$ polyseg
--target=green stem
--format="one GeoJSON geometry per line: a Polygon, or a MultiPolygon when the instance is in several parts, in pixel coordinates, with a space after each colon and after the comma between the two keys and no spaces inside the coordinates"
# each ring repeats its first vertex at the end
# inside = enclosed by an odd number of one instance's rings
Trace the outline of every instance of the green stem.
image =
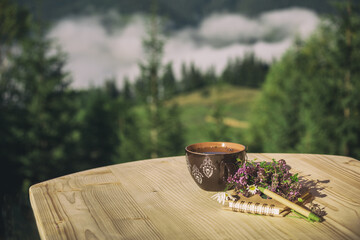
{"type": "Polygon", "coordinates": [[[301,220],[301,218],[306,220],[310,222],[315,222],[315,221],[299,213],[292,209],[291,212],[293,212],[298,216],[288,216],[286,217],[300,218],[301,220]]]}

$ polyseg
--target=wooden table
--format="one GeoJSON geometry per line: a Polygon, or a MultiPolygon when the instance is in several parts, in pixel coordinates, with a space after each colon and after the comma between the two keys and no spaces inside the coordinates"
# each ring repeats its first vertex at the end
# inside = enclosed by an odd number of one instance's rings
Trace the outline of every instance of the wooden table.
{"type": "Polygon", "coordinates": [[[222,210],[220,204],[211,198],[214,193],[201,190],[195,183],[189,174],[184,156],[139,161],[103,167],[61,177],[37,184],[30,188],[30,198],[41,239],[360,239],[360,161],[348,157],[324,155],[298,154],[248,154],[249,159],[267,160],[284,158],[292,168],[291,173],[296,172],[310,180],[316,180],[322,189],[314,202],[325,208],[327,214],[322,223],[311,223],[301,219],[251,215],[222,210]]]}

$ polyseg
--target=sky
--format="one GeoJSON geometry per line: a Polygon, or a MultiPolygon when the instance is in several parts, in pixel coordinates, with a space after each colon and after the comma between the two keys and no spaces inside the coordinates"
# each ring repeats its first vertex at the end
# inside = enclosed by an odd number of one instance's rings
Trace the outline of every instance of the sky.
{"type": "MultiPolygon", "coordinates": [[[[288,9],[265,12],[255,18],[249,18],[240,14],[214,13],[204,18],[198,25],[165,32],[165,39],[163,59],[164,64],[172,61],[175,74],[179,79],[182,63],[190,64],[192,62],[204,72],[212,66],[217,74],[221,74],[229,59],[239,58],[252,51],[258,58],[270,63],[275,59],[279,59],[292,44],[295,37],[308,38],[321,21],[314,11],[302,8],[290,8],[288,9]]],[[[55,41],[67,55],[66,71],[70,72],[73,79],[72,88],[86,88],[90,86],[101,86],[107,78],[115,78],[119,87],[123,85],[123,78],[127,76],[131,82],[140,74],[138,64],[144,57],[144,52],[142,46],[142,40],[146,34],[148,20],[146,16],[135,14],[129,17],[120,16],[112,12],[106,16],[96,15],[73,18],[66,18],[59,21],[51,28],[47,37],[55,41]],[[102,23],[110,16],[117,23],[107,27],[102,23]]]]}

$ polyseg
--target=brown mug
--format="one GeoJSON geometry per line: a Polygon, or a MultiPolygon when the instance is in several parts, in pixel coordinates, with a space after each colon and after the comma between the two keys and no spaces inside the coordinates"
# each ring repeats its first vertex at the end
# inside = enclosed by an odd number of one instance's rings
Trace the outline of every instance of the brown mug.
{"type": "Polygon", "coordinates": [[[186,154],[186,160],[189,172],[194,180],[201,189],[208,191],[221,191],[225,190],[228,177],[234,174],[237,170],[238,158],[242,162],[246,161],[246,147],[240,144],[227,142],[204,142],[202,143],[197,143],[189,145],[185,148],[186,154]]]}

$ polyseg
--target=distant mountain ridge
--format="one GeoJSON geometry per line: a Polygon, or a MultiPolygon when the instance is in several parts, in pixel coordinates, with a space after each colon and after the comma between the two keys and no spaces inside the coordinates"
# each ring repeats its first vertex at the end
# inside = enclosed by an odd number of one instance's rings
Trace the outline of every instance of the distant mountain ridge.
{"type": "MultiPolygon", "coordinates": [[[[63,0],[59,1],[55,0],[15,0],[21,5],[27,7],[35,17],[45,22],[53,22],[66,17],[90,14],[107,13],[112,10],[124,15],[136,13],[149,13],[153,2],[157,2],[158,10],[159,14],[172,20],[175,28],[184,26],[197,24],[201,19],[210,14],[216,12],[236,12],[250,16],[254,16],[265,11],[269,11],[277,9],[282,9],[292,7],[302,7],[310,9],[320,14],[332,13],[334,9],[330,2],[342,1],[340,0],[249,0],[183,0],[179,1],[159,0],[156,1],[152,0],[104,0],[100,1],[92,0],[63,0]]],[[[353,2],[360,2],[360,0],[354,0],[353,2]]]]}

